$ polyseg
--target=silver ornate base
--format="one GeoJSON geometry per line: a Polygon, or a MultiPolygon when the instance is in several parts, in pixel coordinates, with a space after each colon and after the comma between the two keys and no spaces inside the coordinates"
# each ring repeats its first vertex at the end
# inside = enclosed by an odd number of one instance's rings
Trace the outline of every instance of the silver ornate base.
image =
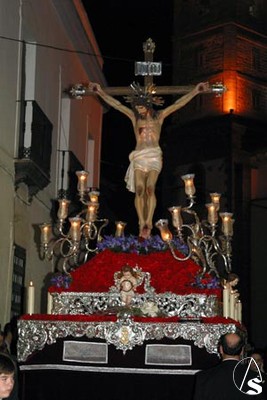
{"type": "Polygon", "coordinates": [[[100,322],[95,321],[93,322],[37,320],[18,320],[19,333],[18,348],[18,360],[23,363],[33,352],[42,350],[46,344],[50,345],[56,342],[58,339],[70,336],[77,338],[84,336],[90,339],[96,338],[105,340],[107,344],[113,344],[117,350],[121,350],[125,353],[137,346],[141,346],[146,340],[160,340],[165,338],[176,339],[180,337],[186,340],[193,341],[195,345],[200,348],[206,348],[207,353],[213,353],[217,354],[217,347],[219,338],[223,334],[236,331],[236,325],[231,323],[227,324],[221,324],[194,322],[182,322],[150,323],[136,322],[126,313],[118,318],[115,322],[108,321],[100,322]]]}
{"type": "MultiPolygon", "coordinates": [[[[142,315],[142,313],[148,316],[162,316],[166,317],[175,316],[186,318],[193,318],[214,317],[218,315],[218,299],[216,295],[197,294],[179,295],[172,293],[163,293],[157,294],[148,292],[143,294],[135,294],[130,307],[133,315],[142,315]],[[157,315],[149,315],[149,308],[157,315]]],[[[90,315],[102,313],[111,314],[117,314],[119,309],[124,305],[118,292],[95,293],[75,292],[66,292],[60,293],[52,292],[53,302],[52,314],[59,315],[57,314],[86,315],[90,315]]]]}

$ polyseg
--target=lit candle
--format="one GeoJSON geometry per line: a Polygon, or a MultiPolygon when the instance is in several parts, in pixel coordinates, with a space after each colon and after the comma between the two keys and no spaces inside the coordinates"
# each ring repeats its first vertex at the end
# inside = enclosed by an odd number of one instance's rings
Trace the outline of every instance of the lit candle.
{"type": "Polygon", "coordinates": [[[32,314],[34,314],[34,307],[35,293],[35,289],[32,281],[30,281],[27,292],[27,313],[31,315],[32,314]]]}
{"type": "Polygon", "coordinates": [[[98,198],[100,193],[97,191],[93,190],[89,192],[90,201],[93,203],[98,203],[98,198]]]}
{"type": "Polygon", "coordinates": [[[69,218],[69,221],[71,225],[70,229],[70,233],[69,231],[72,240],[75,241],[79,241],[80,239],[81,233],[80,229],[81,225],[81,218],[77,217],[72,217],[74,218],[69,218]]]}
{"type": "Polygon", "coordinates": [[[68,214],[68,207],[69,209],[70,200],[64,199],[60,199],[58,200],[59,206],[57,215],[58,219],[63,220],[67,218],[68,214]]]}
{"type": "Polygon", "coordinates": [[[87,187],[87,180],[89,173],[86,171],[76,171],[76,174],[78,178],[78,183],[77,188],[79,192],[85,192],[87,187]]]}
{"type": "Polygon", "coordinates": [[[230,295],[230,291],[229,286],[228,288],[226,284],[223,289],[223,317],[228,318],[229,316],[229,305],[230,295]]]}
{"type": "Polygon", "coordinates": [[[232,213],[224,212],[225,213],[220,213],[220,217],[222,218],[222,230],[225,236],[232,236],[233,234],[233,225],[234,221],[232,218],[233,214],[232,213]]]}
{"type": "Polygon", "coordinates": [[[211,225],[215,225],[216,224],[218,220],[218,216],[215,204],[213,203],[209,203],[205,205],[208,210],[208,221],[211,225]]]}
{"type": "Polygon", "coordinates": [[[161,219],[157,221],[155,225],[160,231],[162,240],[167,242],[172,240],[172,234],[169,229],[168,226],[168,220],[166,219],[161,219]]]}
{"type": "Polygon", "coordinates": [[[182,217],[181,214],[181,206],[174,206],[168,209],[171,212],[172,216],[172,222],[173,226],[177,229],[180,229],[182,227],[183,223],[182,217]]]}
{"type": "Polygon", "coordinates": [[[53,298],[50,292],[48,292],[47,295],[47,314],[52,314],[53,302],[53,298]]]}
{"type": "Polygon", "coordinates": [[[188,196],[192,197],[195,193],[194,179],[195,175],[193,174],[187,174],[180,177],[184,180],[185,186],[185,192],[188,196]]]}
{"type": "Polygon", "coordinates": [[[96,218],[97,214],[97,212],[99,205],[98,203],[90,202],[88,204],[86,219],[87,217],[87,221],[92,222],[94,222],[96,218]]]}
{"type": "Polygon", "coordinates": [[[212,202],[216,207],[216,211],[219,211],[220,205],[220,200],[221,194],[220,194],[216,192],[212,193],[210,193],[211,200],[212,202]]]}
{"type": "Polygon", "coordinates": [[[116,221],[115,224],[116,224],[116,228],[115,237],[120,237],[124,236],[124,229],[126,225],[126,223],[121,221],[116,221]]]}
{"type": "Polygon", "coordinates": [[[43,223],[45,224],[40,225],[41,233],[41,244],[43,245],[47,245],[49,243],[51,234],[52,227],[51,224],[47,223],[43,223]]]}

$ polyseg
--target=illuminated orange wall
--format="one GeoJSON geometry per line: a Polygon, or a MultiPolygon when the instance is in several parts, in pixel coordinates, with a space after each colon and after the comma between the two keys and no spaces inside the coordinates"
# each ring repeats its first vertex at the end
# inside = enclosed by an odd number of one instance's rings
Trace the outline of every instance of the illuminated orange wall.
{"type": "Polygon", "coordinates": [[[223,112],[225,113],[229,113],[231,109],[232,110],[237,112],[237,87],[236,72],[234,71],[225,71],[223,74],[223,82],[227,89],[223,96],[223,112]]]}

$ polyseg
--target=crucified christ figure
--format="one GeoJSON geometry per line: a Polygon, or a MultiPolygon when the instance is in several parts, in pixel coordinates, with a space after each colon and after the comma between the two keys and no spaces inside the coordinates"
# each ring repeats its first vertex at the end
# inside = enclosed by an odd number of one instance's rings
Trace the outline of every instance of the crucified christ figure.
{"type": "Polygon", "coordinates": [[[126,97],[126,101],[131,104],[131,108],[124,105],[119,101],[105,92],[99,84],[91,82],[87,88],[96,94],[110,106],[124,114],[131,120],[136,140],[136,145],[135,150],[131,152],[129,156],[130,164],[125,176],[126,185],[128,190],[135,193],[135,207],[137,212],[139,223],[139,236],[145,238],[150,236],[153,225],[153,216],[156,206],[155,186],[160,172],[162,168],[162,151],[159,145],[161,130],[164,121],[169,115],[183,107],[197,95],[201,93],[211,92],[211,90],[208,82],[202,82],[198,84],[188,93],[184,95],[169,106],[160,110],[154,110],[152,105],[163,105],[163,99],[154,95],[154,85],[150,85],[144,89],[134,83],[131,86],[133,94],[126,97]]]}

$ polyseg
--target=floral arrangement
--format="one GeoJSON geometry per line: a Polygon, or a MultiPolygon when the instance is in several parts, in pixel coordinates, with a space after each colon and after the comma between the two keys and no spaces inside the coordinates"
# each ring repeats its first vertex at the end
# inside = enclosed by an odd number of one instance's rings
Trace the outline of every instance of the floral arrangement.
{"type": "MultiPolygon", "coordinates": [[[[155,251],[148,254],[141,254],[134,252],[130,253],[124,252],[116,252],[107,248],[97,254],[86,263],[71,272],[70,277],[61,278],[58,274],[48,291],[67,292],[109,292],[111,286],[114,285],[114,274],[121,269],[123,265],[128,265],[134,267],[138,266],[143,272],[149,272],[151,275],[151,286],[155,289],[156,293],[164,293],[169,292],[183,295],[190,293],[202,293],[213,294],[220,296],[221,289],[218,289],[212,277],[208,275],[199,280],[200,267],[191,259],[181,262],[174,259],[170,251],[155,251]]],[[[144,286],[141,284],[137,289],[137,293],[144,293],[144,286]]],[[[180,252],[176,251],[177,255],[182,256],[180,252]]]]}
{"type": "Polygon", "coordinates": [[[69,274],[64,274],[59,272],[55,274],[54,274],[52,278],[51,279],[51,285],[55,286],[57,288],[62,288],[67,289],[70,287],[72,280],[72,276],[69,274]]]}
{"type": "MultiPolygon", "coordinates": [[[[168,250],[168,245],[163,241],[159,235],[154,235],[146,239],[138,237],[132,235],[120,237],[108,236],[106,235],[98,244],[98,250],[101,251],[108,249],[115,252],[119,252],[141,254],[149,254],[155,252],[160,252],[168,250]]],[[[178,250],[182,253],[186,254],[188,251],[187,245],[181,242],[177,237],[172,240],[173,247],[178,250]]]]}
{"type": "Polygon", "coordinates": [[[220,289],[221,287],[221,283],[219,278],[215,276],[213,277],[205,275],[203,278],[201,275],[197,275],[195,278],[195,280],[192,284],[192,286],[202,289],[220,289]]]}
{"type": "Polygon", "coordinates": [[[148,301],[144,303],[144,304],[141,308],[142,315],[151,317],[155,317],[160,316],[160,313],[158,307],[155,303],[151,301],[148,301]]]}

